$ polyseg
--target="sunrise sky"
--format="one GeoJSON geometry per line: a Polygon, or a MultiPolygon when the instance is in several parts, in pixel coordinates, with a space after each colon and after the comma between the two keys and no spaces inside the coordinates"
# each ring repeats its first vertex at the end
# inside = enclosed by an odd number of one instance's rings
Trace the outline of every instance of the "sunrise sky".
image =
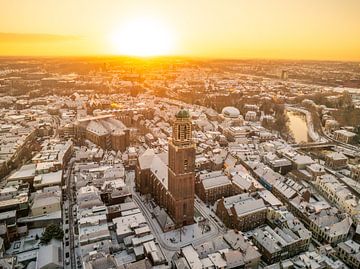
{"type": "Polygon", "coordinates": [[[164,55],[174,55],[219,58],[270,58],[293,59],[346,60],[360,60],[360,0],[194,0],[190,1],[184,0],[143,1],[127,0],[0,0],[0,55],[42,55],[46,56],[71,55],[136,55],[141,56],[164,55]]]}

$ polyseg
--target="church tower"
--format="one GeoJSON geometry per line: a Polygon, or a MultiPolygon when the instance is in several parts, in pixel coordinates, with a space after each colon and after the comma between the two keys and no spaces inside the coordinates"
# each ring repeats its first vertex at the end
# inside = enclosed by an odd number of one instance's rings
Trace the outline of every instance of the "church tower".
{"type": "Polygon", "coordinates": [[[172,134],[172,138],[169,139],[169,146],[168,185],[168,190],[170,194],[169,199],[169,214],[173,219],[177,227],[188,225],[193,223],[194,211],[195,179],[195,144],[192,139],[192,126],[188,110],[182,109],[176,114],[176,118],[173,127],[172,134]]]}

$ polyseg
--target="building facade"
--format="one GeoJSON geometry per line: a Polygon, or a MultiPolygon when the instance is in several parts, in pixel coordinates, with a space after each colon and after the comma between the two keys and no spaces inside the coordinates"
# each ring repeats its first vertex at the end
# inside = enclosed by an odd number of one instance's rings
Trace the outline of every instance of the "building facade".
{"type": "Polygon", "coordinates": [[[351,240],[347,240],[346,242],[342,242],[337,245],[337,253],[339,258],[341,259],[352,268],[360,269],[360,245],[355,242],[351,240]]]}
{"type": "Polygon", "coordinates": [[[353,142],[356,135],[355,133],[347,131],[348,130],[338,130],[334,132],[334,138],[339,141],[345,143],[351,143],[353,142]]]}
{"type": "Polygon", "coordinates": [[[351,177],[353,180],[360,181],[360,166],[359,164],[357,165],[352,167],[351,170],[351,177]]]}
{"type": "Polygon", "coordinates": [[[344,154],[336,152],[333,152],[325,156],[325,165],[335,170],[337,170],[342,169],[347,167],[347,158],[344,154]]]}

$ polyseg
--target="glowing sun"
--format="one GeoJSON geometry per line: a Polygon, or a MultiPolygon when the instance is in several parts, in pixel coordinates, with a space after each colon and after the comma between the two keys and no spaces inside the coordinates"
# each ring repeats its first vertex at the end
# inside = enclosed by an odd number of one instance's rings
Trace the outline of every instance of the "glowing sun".
{"type": "Polygon", "coordinates": [[[164,24],[154,19],[142,17],[128,21],[115,31],[111,35],[111,42],[116,53],[134,56],[149,56],[166,55],[172,52],[174,45],[174,36],[172,31],[164,24]]]}

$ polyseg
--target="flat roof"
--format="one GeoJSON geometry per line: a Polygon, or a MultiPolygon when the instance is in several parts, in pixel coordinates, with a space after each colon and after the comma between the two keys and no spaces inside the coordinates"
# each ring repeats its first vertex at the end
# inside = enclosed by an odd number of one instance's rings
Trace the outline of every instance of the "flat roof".
{"type": "Polygon", "coordinates": [[[31,178],[35,176],[35,174],[36,164],[26,164],[28,165],[23,165],[20,169],[11,175],[9,176],[7,180],[10,181],[19,180],[17,179],[31,178]]]}
{"type": "Polygon", "coordinates": [[[246,215],[257,212],[257,211],[266,210],[266,207],[263,200],[261,199],[249,199],[235,204],[234,207],[238,217],[245,215],[246,215]]]}
{"type": "Polygon", "coordinates": [[[35,176],[34,181],[34,186],[48,185],[53,184],[57,185],[61,183],[62,179],[62,170],[58,170],[60,171],[43,174],[42,174],[35,176]]]}
{"type": "Polygon", "coordinates": [[[205,189],[208,189],[222,186],[231,184],[231,183],[230,179],[226,176],[219,176],[217,177],[209,178],[202,180],[202,183],[205,189]]]}
{"type": "Polygon", "coordinates": [[[0,220],[5,220],[11,218],[16,217],[16,210],[10,210],[12,211],[8,211],[0,213],[0,220]]]}

